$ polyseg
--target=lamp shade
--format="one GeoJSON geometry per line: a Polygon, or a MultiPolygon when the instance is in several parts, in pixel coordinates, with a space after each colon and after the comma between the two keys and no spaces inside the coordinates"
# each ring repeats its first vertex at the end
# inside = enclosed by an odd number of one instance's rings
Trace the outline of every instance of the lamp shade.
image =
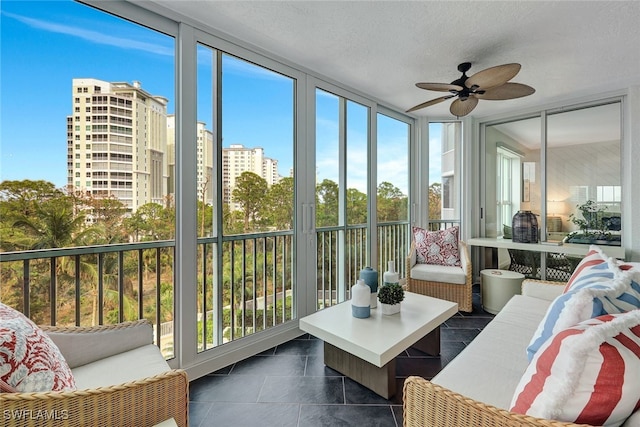
{"type": "Polygon", "coordinates": [[[555,216],[562,215],[566,213],[566,203],[563,201],[548,201],[547,204],[547,214],[551,216],[555,216]]]}

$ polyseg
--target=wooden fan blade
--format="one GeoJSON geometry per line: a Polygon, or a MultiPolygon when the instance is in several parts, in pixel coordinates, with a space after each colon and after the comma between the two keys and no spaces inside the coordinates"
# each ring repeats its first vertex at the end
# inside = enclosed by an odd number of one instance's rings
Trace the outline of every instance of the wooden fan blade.
{"type": "Polygon", "coordinates": [[[463,90],[463,87],[457,85],[442,83],[416,83],[417,87],[422,89],[434,91],[440,91],[445,92],[452,91],[459,91],[463,90]]]}
{"type": "Polygon", "coordinates": [[[478,99],[473,96],[469,96],[466,100],[458,99],[453,102],[450,107],[450,112],[454,115],[458,117],[464,116],[468,114],[475,108],[478,103],[478,99]]]}
{"type": "Polygon", "coordinates": [[[474,96],[483,100],[504,100],[517,98],[527,96],[534,93],[535,89],[527,85],[516,83],[506,83],[502,85],[488,89],[482,94],[475,93],[474,96]]]}
{"type": "Polygon", "coordinates": [[[451,98],[455,96],[456,95],[447,95],[449,96],[445,96],[438,98],[436,98],[426,102],[417,105],[406,111],[406,112],[410,112],[427,107],[433,105],[437,104],[451,98]]]}
{"type": "Polygon", "coordinates": [[[521,67],[521,65],[517,63],[511,63],[489,68],[478,72],[473,75],[466,80],[465,84],[468,88],[477,87],[481,89],[486,89],[502,85],[517,75],[521,67]]]}

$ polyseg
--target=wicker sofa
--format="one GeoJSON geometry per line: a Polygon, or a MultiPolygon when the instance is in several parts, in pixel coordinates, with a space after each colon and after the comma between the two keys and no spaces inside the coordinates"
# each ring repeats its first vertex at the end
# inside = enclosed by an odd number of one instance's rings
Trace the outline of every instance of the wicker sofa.
{"type": "Polygon", "coordinates": [[[71,369],[78,390],[65,392],[17,393],[0,393],[1,426],[23,425],[28,426],[124,426],[141,427],[159,425],[176,425],[183,427],[188,426],[188,381],[185,371],[171,369],[157,347],[153,343],[153,329],[149,322],[143,320],[108,326],[67,328],[43,327],[62,353],[71,369]]]}
{"type": "MultiPolygon", "coordinates": [[[[514,296],[498,314],[464,350],[430,381],[416,376],[409,377],[405,382],[403,400],[405,427],[412,427],[525,426],[576,426],[576,424],[536,418],[508,411],[515,390],[528,364],[525,350],[538,325],[552,300],[563,291],[564,283],[533,280],[524,280],[522,294],[514,296]]],[[[640,412],[636,412],[625,422],[624,427],[640,426],[640,412]]]]}
{"type": "Polygon", "coordinates": [[[412,241],[409,253],[406,259],[406,287],[408,291],[458,303],[459,311],[472,312],[472,267],[467,246],[465,242],[460,241],[458,245],[460,257],[461,267],[457,267],[417,263],[415,241],[412,241]]]}

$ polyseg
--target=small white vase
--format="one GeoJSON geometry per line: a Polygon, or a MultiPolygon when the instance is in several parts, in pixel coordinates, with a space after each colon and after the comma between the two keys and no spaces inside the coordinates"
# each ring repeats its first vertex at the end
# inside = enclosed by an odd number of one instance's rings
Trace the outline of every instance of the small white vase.
{"type": "Polygon", "coordinates": [[[392,305],[388,304],[380,303],[381,308],[384,315],[391,315],[399,313],[401,309],[401,303],[394,304],[392,305]]]}

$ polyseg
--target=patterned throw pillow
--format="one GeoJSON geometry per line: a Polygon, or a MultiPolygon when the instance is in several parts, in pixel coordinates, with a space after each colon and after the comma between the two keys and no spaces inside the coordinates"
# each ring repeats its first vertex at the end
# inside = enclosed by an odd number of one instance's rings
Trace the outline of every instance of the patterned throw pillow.
{"type": "Polygon", "coordinates": [[[585,320],[607,314],[622,313],[640,308],[640,270],[618,270],[615,264],[608,264],[614,278],[606,279],[598,277],[590,282],[585,280],[578,287],[576,282],[570,290],[556,298],[551,304],[533,336],[527,349],[528,358],[531,360],[540,347],[553,335],[559,331],[575,325],[585,320]]]}
{"type": "Polygon", "coordinates": [[[413,231],[417,258],[417,263],[442,265],[447,266],[461,266],[458,246],[459,227],[451,227],[444,230],[435,231],[431,232],[418,227],[413,227],[413,231]]]}
{"type": "Polygon", "coordinates": [[[5,383],[4,381],[0,380],[0,392],[14,393],[18,391],[14,388],[5,383]]]}
{"type": "Polygon", "coordinates": [[[4,382],[7,386],[19,392],[36,392],[74,390],[76,386],[72,373],[60,351],[50,338],[28,318],[21,313],[5,305],[0,302],[0,381],[4,382]]]}
{"type": "Polygon", "coordinates": [[[640,390],[640,309],[621,314],[606,315],[584,321],[553,336],[537,353],[525,372],[517,388],[511,404],[511,411],[547,419],[593,425],[619,426],[639,407],[640,390]]]}

